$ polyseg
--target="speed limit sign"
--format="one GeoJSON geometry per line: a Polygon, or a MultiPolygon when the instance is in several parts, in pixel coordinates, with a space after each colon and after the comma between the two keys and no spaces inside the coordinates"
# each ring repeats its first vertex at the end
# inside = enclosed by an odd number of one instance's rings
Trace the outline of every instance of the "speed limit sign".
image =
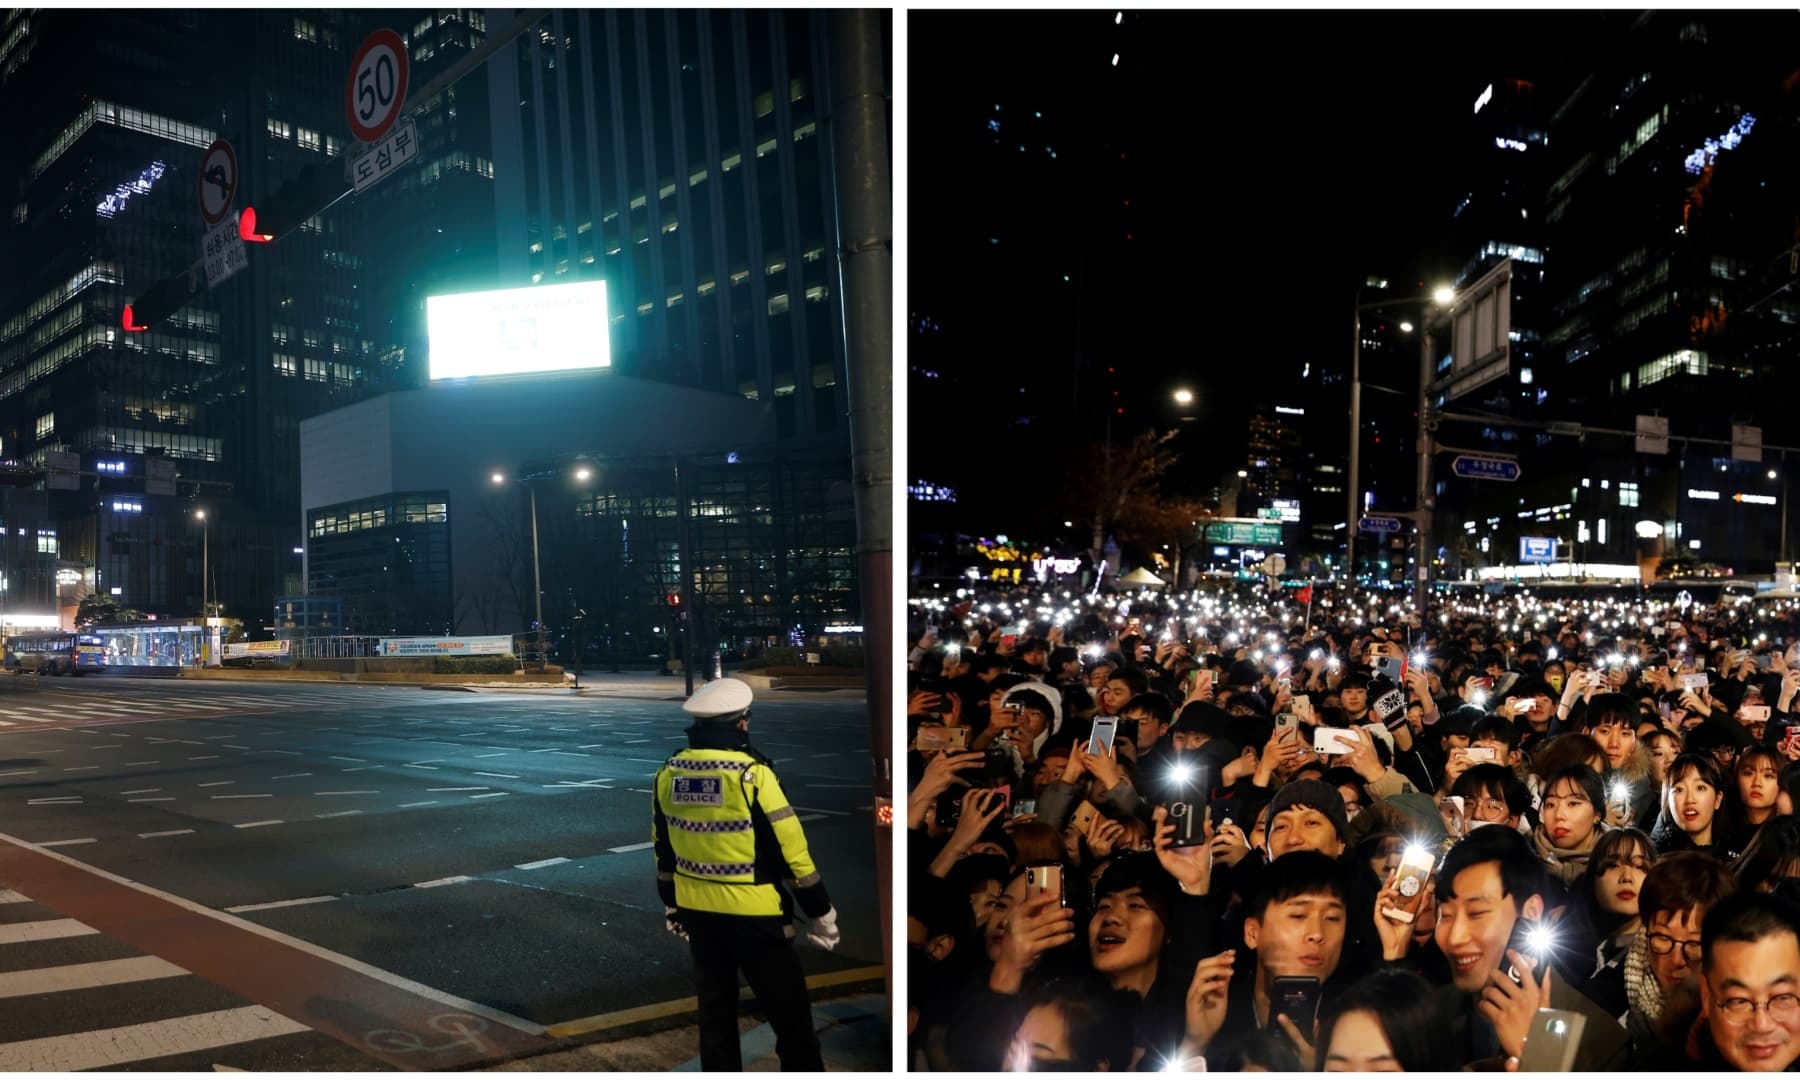
{"type": "Polygon", "coordinates": [[[350,69],[345,91],[347,116],[351,132],[361,142],[373,142],[382,138],[400,115],[407,90],[409,66],[407,49],[401,37],[393,30],[381,29],[371,34],[358,49],[350,69]]]}

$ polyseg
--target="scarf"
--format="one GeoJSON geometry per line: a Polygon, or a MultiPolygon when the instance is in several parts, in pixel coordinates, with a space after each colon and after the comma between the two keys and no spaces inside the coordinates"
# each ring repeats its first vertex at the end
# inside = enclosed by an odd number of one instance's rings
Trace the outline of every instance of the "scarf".
{"type": "Polygon", "coordinates": [[[1555,848],[1544,825],[1540,823],[1529,835],[1537,855],[1552,876],[1566,886],[1571,886],[1585,873],[1592,853],[1600,835],[1609,828],[1602,822],[1596,822],[1595,828],[1581,848],[1566,850],[1555,848]]]}
{"type": "Polygon", "coordinates": [[[1624,976],[1632,1026],[1645,1033],[1655,1031],[1669,996],[1657,980],[1651,962],[1647,931],[1641,929],[1635,937],[1625,961],[1624,976]]]}

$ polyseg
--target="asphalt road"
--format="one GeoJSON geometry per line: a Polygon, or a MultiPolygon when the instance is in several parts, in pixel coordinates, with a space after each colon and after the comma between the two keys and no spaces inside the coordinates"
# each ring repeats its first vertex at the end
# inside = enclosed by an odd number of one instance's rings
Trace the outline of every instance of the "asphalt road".
{"type": "MultiPolygon", "coordinates": [[[[28,678],[0,682],[0,887],[0,1070],[53,1067],[316,1069],[457,1067],[534,1053],[556,1045],[554,1027],[692,996],[685,946],[664,932],[649,842],[649,782],[663,760],[686,742],[676,701],[320,684],[28,678]]],[[[869,807],[867,719],[860,700],[760,701],[751,739],[773,759],[839,912],[844,938],[835,954],[802,949],[808,973],[820,974],[881,964],[869,807]]]]}

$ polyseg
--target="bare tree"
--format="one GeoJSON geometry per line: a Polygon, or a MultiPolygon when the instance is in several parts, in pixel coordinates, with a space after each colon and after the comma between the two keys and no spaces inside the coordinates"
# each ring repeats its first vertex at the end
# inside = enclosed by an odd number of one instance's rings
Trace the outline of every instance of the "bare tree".
{"type": "Polygon", "coordinates": [[[1125,444],[1094,443],[1078,452],[1073,459],[1083,464],[1071,472],[1062,488],[1061,506],[1069,515],[1092,521],[1092,557],[1097,563],[1102,556],[1107,532],[1118,528],[1143,504],[1157,500],[1162,477],[1178,462],[1180,456],[1168,448],[1177,431],[1162,433],[1146,431],[1125,444]]]}

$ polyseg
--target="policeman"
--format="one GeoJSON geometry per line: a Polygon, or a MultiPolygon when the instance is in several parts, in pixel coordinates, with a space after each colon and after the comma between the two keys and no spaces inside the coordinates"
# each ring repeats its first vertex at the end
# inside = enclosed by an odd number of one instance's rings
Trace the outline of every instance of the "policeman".
{"type": "Polygon", "coordinates": [[[750,746],[747,731],[753,691],[743,681],[723,677],[704,686],[682,706],[696,721],[686,732],[690,747],[666,761],[654,783],[653,836],[667,929],[689,942],[699,1005],[700,1053],[702,1071],[742,1071],[737,1025],[738,971],[742,971],[777,1036],[776,1047],[783,1071],[824,1069],[800,960],[794,947],[793,904],[813,920],[802,928],[808,942],[830,951],[840,939],[835,913],[809,852],[804,833],[768,759],[750,746]],[[776,886],[784,880],[793,897],[776,886]]]}

